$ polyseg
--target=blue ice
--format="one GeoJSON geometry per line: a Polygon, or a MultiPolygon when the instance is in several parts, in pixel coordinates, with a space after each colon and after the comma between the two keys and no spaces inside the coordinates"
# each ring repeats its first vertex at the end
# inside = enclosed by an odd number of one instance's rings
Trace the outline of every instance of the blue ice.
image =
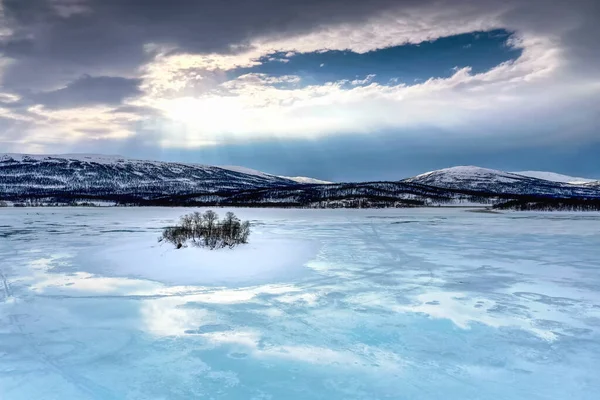
{"type": "Polygon", "coordinates": [[[160,230],[188,210],[160,208],[32,208],[0,210],[0,399],[64,399],[580,399],[598,399],[600,383],[600,213],[477,213],[459,209],[339,210],[234,210],[240,217],[253,221],[253,232],[247,247],[213,252],[192,248],[177,250],[156,243],[160,230]]]}

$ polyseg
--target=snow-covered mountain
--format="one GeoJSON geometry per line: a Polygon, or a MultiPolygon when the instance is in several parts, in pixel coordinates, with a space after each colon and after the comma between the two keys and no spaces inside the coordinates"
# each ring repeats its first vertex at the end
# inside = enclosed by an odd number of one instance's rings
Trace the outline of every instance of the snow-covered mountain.
{"type": "Polygon", "coordinates": [[[5,154],[0,156],[0,200],[18,203],[70,203],[74,201],[104,200],[127,204],[154,205],[203,205],[302,207],[396,207],[425,205],[480,204],[495,204],[510,201],[529,202],[532,198],[545,200],[568,199],[576,202],[587,201],[600,202],[600,184],[593,182],[577,185],[539,179],[512,173],[470,166],[456,167],[433,171],[397,182],[331,183],[300,177],[281,177],[242,167],[229,166],[221,167],[193,164],[137,160],[114,156],[88,155],[39,155],[5,154]]]}
{"type": "Polygon", "coordinates": [[[597,189],[590,185],[577,185],[535,178],[513,173],[490,169],[473,166],[458,166],[429,172],[406,179],[402,182],[412,183],[460,191],[464,191],[499,194],[506,194],[559,197],[598,197],[600,194],[597,189]]]}
{"type": "Polygon", "coordinates": [[[220,166],[220,165],[216,167],[227,170],[247,175],[259,177],[269,179],[276,178],[280,178],[280,177],[250,168],[239,166],[229,166],[231,165],[220,166]]]}
{"type": "Polygon", "coordinates": [[[233,171],[256,176],[267,177],[276,177],[285,179],[293,181],[297,183],[304,184],[331,184],[332,182],[325,181],[313,178],[300,176],[293,177],[285,176],[278,176],[266,173],[256,170],[244,167],[236,166],[218,166],[221,168],[233,171]]]}
{"type": "Polygon", "coordinates": [[[540,179],[546,180],[554,182],[568,183],[578,185],[587,183],[598,182],[598,180],[594,179],[575,177],[570,176],[556,173],[552,172],[540,171],[521,171],[519,172],[514,172],[514,174],[540,179]]]}
{"type": "Polygon", "coordinates": [[[582,184],[582,186],[587,187],[597,188],[600,189],[600,180],[596,181],[594,181],[582,184]]]}
{"type": "Polygon", "coordinates": [[[205,165],[128,159],[123,157],[87,154],[57,155],[2,154],[0,158],[0,193],[5,196],[26,194],[34,195],[70,193],[97,195],[130,195],[141,196],[172,195],[199,192],[205,193],[298,185],[297,181],[236,167],[223,168],[205,165]]]}
{"type": "Polygon", "coordinates": [[[279,176],[282,178],[289,179],[302,184],[318,184],[323,185],[332,184],[333,182],[326,181],[313,178],[299,176],[293,177],[283,176],[279,176]]]}

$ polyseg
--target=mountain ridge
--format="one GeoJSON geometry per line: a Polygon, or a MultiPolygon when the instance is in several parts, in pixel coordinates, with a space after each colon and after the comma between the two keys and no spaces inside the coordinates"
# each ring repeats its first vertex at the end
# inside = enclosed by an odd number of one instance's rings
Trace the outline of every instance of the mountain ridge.
{"type": "Polygon", "coordinates": [[[180,163],[130,159],[119,156],[110,156],[86,154],[82,155],[49,155],[3,154],[0,157],[0,186],[3,195],[42,195],[50,193],[74,193],[86,195],[108,194],[117,195],[136,195],[143,198],[157,195],[187,193],[193,191],[213,192],[225,189],[238,190],[268,187],[293,186],[298,182],[268,174],[253,175],[219,167],[200,164],[180,163]]]}
{"type": "Polygon", "coordinates": [[[456,166],[432,171],[402,180],[405,182],[414,183],[448,189],[501,194],[528,195],[539,195],[557,197],[563,196],[572,197],[594,195],[587,189],[594,189],[593,181],[585,184],[576,184],[552,181],[523,175],[515,173],[474,166],[456,166]]]}
{"type": "Polygon", "coordinates": [[[108,155],[89,153],[42,154],[8,153],[0,153],[0,163],[4,160],[12,159],[16,161],[21,161],[29,159],[38,161],[49,160],[47,161],[63,159],[67,160],[108,165],[121,162],[155,164],[174,164],[195,167],[203,167],[218,168],[250,175],[272,178],[280,178],[292,181],[292,182],[310,184],[329,184],[330,182],[314,178],[301,176],[292,177],[272,174],[241,166],[225,165],[211,165],[199,163],[191,163],[171,161],[161,161],[131,158],[118,155],[108,155]]]}
{"type": "Polygon", "coordinates": [[[37,202],[60,203],[88,200],[108,200],[121,204],[160,205],[208,205],[290,207],[391,207],[463,204],[484,204],[491,205],[507,201],[533,201],[553,199],[570,199],[576,202],[580,199],[600,199],[600,186],[592,182],[579,185],[550,181],[502,171],[473,166],[459,166],[432,171],[402,180],[389,182],[328,183],[322,181],[312,182],[313,178],[299,182],[291,178],[278,176],[243,167],[222,166],[129,159],[124,157],[88,154],[68,155],[40,155],[0,154],[0,200],[20,202],[33,199],[37,202]]]}

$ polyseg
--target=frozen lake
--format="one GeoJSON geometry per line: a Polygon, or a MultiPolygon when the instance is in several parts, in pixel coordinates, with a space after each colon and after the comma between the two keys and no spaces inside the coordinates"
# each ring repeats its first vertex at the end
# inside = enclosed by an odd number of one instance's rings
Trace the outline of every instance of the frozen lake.
{"type": "Polygon", "coordinates": [[[189,210],[162,208],[17,208],[0,210],[0,399],[69,399],[598,399],[600,386],[600,213],[476,213],[458,209],[363,210],[235,210],[237,215],[254,223],[249,246],[214,252],[192,248],[176,250],[156,242],[161,229],[189,210]]]}

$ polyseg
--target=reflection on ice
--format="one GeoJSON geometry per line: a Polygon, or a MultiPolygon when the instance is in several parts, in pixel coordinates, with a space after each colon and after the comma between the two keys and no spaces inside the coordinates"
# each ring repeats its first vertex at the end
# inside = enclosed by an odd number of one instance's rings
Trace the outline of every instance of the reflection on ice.
{"type": "Polygon", "coordinates": [[[181,335],[200,321],[210,321],[215,318],[207,310],[197,309],[188,309],[176,307],[181,305],[181,300],[176,297],[167,297],[165,298],[144,300],[140,307],[140,312],[143,324],[141,328],[146,330],[153,335],[164,336],[172,336],[181,335]]]}
{"type": "Polygon", "coordinates": [[[511,313],[493,312],[498,306],[497,302],[482,298],[470,298],[464,293],[440,292],[431,292],[417,296],[415,305],[407,306],[397,306],[396,310],[402,312],[414,312],[423,313],[433,318],[449,319],[461,329],[469,329],[471,323],[481,323],[496,328],[504,327],[511,328],[519,328],[533,333],[547,340],[555,340],[557,335],[550,330],[540,329],[534,326],[533,315],[526,311],[511,313]]]}
{"type": "Polygon", "coordinates": [[[86,292],[105,293],[110,293],[117,292],[123,294],[133,294],[145,287],[150,288],[157,286],[149,282],[119,278],[103,277],[84,272],[76,272],[68,275],[64,274],[47,274],[31,286],[32,291],[43,293],[48,293],[54,288],[61,288],[63,293],[66,287],[71,290],[86,292]]]}

